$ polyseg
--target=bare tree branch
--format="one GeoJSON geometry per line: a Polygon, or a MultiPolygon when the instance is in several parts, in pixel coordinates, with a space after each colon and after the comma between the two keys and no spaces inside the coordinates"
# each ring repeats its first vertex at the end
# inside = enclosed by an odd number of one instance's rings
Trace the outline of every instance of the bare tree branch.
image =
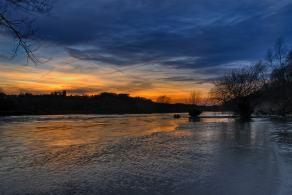
{"type": "Polygon", "coordinates": [[[14,27],[12,22],[5,18],[5,16],[0,13],[0,23],[11,31],[14,35],[18,41],[18,43],[16,47],[14,52],[14,56],[16,55],[19,48],[20,47],[22,47],[25,52],[27,56],[27,59],[32,61],[32,62],[36,64],[40,62],[36,56],[35,56],[30,48],[29,44],[25,41],[21,32],[19,31],[14,27]]]}
{"type": "MultiPolygon", "coordinates": [[[[17,20],[13,19],[9,19],[8,15],[7,10],[12,9],[19,8],[25,11],[26,12],[32,12],[43,13],[48,12],[51,8],[51,0],[4,0],[3,4],[1,5],[0,6],[0,27],[2,26],[3,28],[9,30],[13,36],[14,36],[17,41],[17,43],[13,53],[13,54],[12,58],[16,56],[19,49],[20,48],[22,48],[25,53],[27,57],[27,63],[29,60],[36,64],[40,63],[40,61],[35,55],[31,48],[31,46],[26,38],[23,31],[18,28],[18,24],[17,20]]],[[[25,23],[22,20],[21,23],[25,23]]],[[[29,24],[28,22],[27,27],[29,24]]]]}

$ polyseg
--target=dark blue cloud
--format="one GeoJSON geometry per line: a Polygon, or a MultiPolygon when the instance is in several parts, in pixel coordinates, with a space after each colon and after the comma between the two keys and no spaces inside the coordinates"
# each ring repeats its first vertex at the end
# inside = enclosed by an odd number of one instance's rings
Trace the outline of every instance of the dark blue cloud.
{"type": "Polygon", "coordinates": [[[272,0],[245,0],[241,1],[227,0],[137,0],[89,0],[85,1],[75,0],[61,0],[54,2],[53,8],[49,14],[39,16],[35,23],[37,30],[34,39],[53,42],[65,47],[70,55],[81,60],[91,60],[116,65],[151,64],[155,63],[178,68],[202,69],[213,66],[218,72],[225,67],[221,65],[237,61],[248,60],[253,61],[263,57],[266,50],[279,37],[284,37],[290,42],[292,38],[292,28],[290,24],[292,20],[292,3],[287,0],[276,1],[272,0]]]}

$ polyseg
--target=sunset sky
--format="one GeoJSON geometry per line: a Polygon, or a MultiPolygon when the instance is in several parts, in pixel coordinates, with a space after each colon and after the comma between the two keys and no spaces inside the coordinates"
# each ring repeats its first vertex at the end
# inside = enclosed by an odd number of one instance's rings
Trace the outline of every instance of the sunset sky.
{"type": "MultiPolygon", "coordinates": [[[[230,0],[86,0],[51,0],[52,8],[49,13],[30,13],[18,8],[12,8],[8,9],[9,20],[17,20],[24,18],[28,21],[32,21],[31,26],[34,30],[34,34],[29,38],[36,55],[43,62],[39,64],[26,63],[25,54],[20,50],[15,58],[11,58],[12,52],[17,44],[9,32],[0,28],[0,89],[8,93],[30,92],[35,93],[47,93],[57,90],[66,90],[71,94],[96,94],[104,91],[122,93],[128,93],[134,96],[141,96],[154,99],[160,95],[170,96],[174,102],[183,102],[192,90],[199,90],[206,95],[212,86],[212,82],[222,76],[224,72],[235,67],[249,65],[265,57],[265,53],[279,37],[284,38],[288,44],[292,42],[292,0],[244,0],[240,1],[230,0]]],[[[21,24],[19,28],[25,28],[21,24]]]]}

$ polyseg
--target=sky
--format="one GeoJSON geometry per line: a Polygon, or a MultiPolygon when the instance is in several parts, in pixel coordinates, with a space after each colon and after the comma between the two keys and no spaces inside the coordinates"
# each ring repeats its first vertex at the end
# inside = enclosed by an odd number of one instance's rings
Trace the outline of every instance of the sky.
{"type": "Polygon", "coordinates": [[[206,97],[214,82],[230,69],[250,65],[265,57],[266,52],[278,38],[284,38],[288,44],[292,42],[292,0],[200,0],[54,0],[49,0],[51,10],[45,13],[30,12],[18,7],[9,7],[6,13],[10,20],[21,21],[18,27],[24,31],[33,29],[34,33],[27,39],[41,63],[35,64],[26,61],[25,54],[19,49],[17,57],[11,58],[16,42],[7,30],[0,29],[0,89],[8,93],[30,92],[35,93],[47,93],[57,90],[66,90],[71,94],[95,94],[105,91],[119,93],[128,93],[134,96],[143,96],[154,100],[161,95],[167,95],[175,102],[184,102],[192,90],[201,91],[206,97]]]}

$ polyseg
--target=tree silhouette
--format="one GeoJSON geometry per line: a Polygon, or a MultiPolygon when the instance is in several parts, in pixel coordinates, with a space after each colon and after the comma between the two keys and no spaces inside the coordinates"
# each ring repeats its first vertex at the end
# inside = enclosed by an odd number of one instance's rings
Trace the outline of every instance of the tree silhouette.
{"type": "Polygon", "coordinates": [[[139,113],[161,113],[186,112],[190,110],[193,106],[185,104],[176,104],[156,103],[151,100],[140,97],[132,97],[127,94],[103,93],[99,95],[89,96],[75,96],[67,95],[65,91],[59,91],[57,92],[52,92],[51,94],[35,95],[28,93],[24,93],[17,95],[7,95],[0,92],[0,115],[15,115],[46,114],[116,114],[139,113]]]}
{"type": "Polygon", "coordinates": [[[270,100],[276,108],[277,112],[281,115],[284,116],[291,111],[292,107],[291,105],[292,103],[292,51],[290,51],[285,57],[284,59],[286,59],[281,65],[277,66],[272,70],[271,74],[270,83],[267,94],[270,100]]]}
{"type": "Polygon", "coordinates": [[[218,100],[224,104],[228,104],[232,105],[232,109],[236,112],[243,118],[250,118],[250,117],[254,110],[255,104],[255,98],[258,94],[266,82],[265,75],[265,67],[261,62],[246,68],[241,68],[233,70],[227,73],[224,77],[219,80],[215,82],[215,88],[213,89],[213,93],[218,100]]]}
{"type": "Polygon", "coordinates": [[[269,65],[271,65],[273,67],[278,67],[284,64],[285,62],[286,57],[288,52],[287,46],[283,38],[278,38],[275,43],[272,49],[268,49],[266,56],[266,60],[268,61],[269,65]]]}
{"type": "Polygon", "coordinates": [[[23,49],[26,55],[28,60],[30,60],[35,64],[39,62],[38,58],[35,56],[27,39],[28,35],[27,34],[20,26],[20,24],[27,24],[25,25],[29,27],[30,21],[19,20],[12,18],[13,13],[15,9],[21,9],[27,13],[35,12],[42,13],[48,12],[51,8],[51,6],[52,0],[2,0],[0,7],[0,27],[8,31],[17,41],[17,45],[14,51],[14,55],[16,55],[20,47],[21,48],[23,49]]]}
{"type": "Polygon", "coordinates": [[[158,103],[169,104],[171,100],[171,98],[167,96],[163,95],[161,96],[159,96],[156,101],[158,103]]]}
{"type": "Polygon", "coordinates": [[[194,105],[198,105],[202,103],[203,98],[202,97],[202,93],[199,91],[194,90],[194,92],[193,90],[190,94],[189,100],[188,98],[187,103],[194,105]]]}

